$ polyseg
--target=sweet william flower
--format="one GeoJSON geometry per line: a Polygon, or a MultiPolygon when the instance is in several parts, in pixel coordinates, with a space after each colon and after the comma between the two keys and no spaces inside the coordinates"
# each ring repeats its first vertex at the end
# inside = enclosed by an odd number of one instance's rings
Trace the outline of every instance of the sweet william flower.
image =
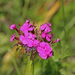
{"type": "Polygon", "coordinates": [[[48,54],[47,58],[49,58],[49,57],[53,56],[53,51],[52,51],[48,54]]]}
{"type": "Polygon", "coordinates": [[[52,56],[53,53],[51,48],[48,43],[42,42],[41,42],[39,47],[37,47],[37,51],[38,51],[40,57],[44,59],[46,59],[52,56]]]}
{"type": "Polygon", "coordinates": [[[41,24],[40,30],[44,31],[46,33],[50,33],[48,32],[52,31],[50,27],[52,25],[44,24],[42,26],[41,24]]]}
{"type": "Polygon", "coordinates": [[[10,29],[13,29],[11,30],[16,29],[16,25],[14,24],[13,23],[10,27],[10,29]]]}
{"type": "Polygon", "coordinates": [[[38,47],[39,45],[39,41],[35,39],[33,41],[33,45],[34,47],[38,47]]]}
{"type": "Polygon", "coordinates": [[[60,42],[60,40],[61,39],[57,38],[57,42],[60,42]]]}
{"type": "Polygon", "coordinates": [[[31,39],[27,39],[27,45],[30,47],[34,46],[33,45],[33,41],[31,39]]]}
{"type": "Polygon", "coordinates": [[[15,35],[17,34],[14,33],[11,37],[10,42],[13,41],[14,41],[15,35]]]}
{"type": "Polygon", "coordinates": [[[27,20],[26,21],[26,22],[30,22],[30,19],[29,19],[27,20]]]}
{"type": "Polygon", "coordinates": [[[51,26],[51,23],[45,23],[49,26],[51,26]]]}
{"type": "Polygon", "coordinates": [[[40,48],[41,46],[44,50],[46,54],[49,54],[51,49],[52,52],[52,50],[48,43],[42,42],[40,44],[40,48]]]}
{"type": "Polygon", "coordinates": [[[22,34],[20,37],[20,41],[25,45],[29,45],[27,46],[32,47],[32,45],[33,41],[28,38],[23,36],[22,34]]]}
{"type": "MultiPolygon", "coordinates": [[[[18,42],[18,44],[22,45],[24,49],[24,47],[28,50],[26,51],[29,55],[29,51],[30,53],[32,50],[31,57],[29,58],[33,57],[33,61],[34,60],[36,52],[38,52],[39,56],[43,59],[47,59],[53,55],[53,52],[51,47],[49,46],[52,45],[52,44],[60,41],[57,37],[57,40],[53,40],[51,39],[55,37],[54,36],[52,33],[48,33],[52,31],[50,27],[51,27],[51,23],[46,23],[42,25],[41,25],[39,33],[37,29],[35,29],[36,27],[33,22],[33,25],[31,24],[29,19],[27,20],[26,21],[23,25],[24,26],[19,25],[20,27],[20,29],[17,29],[15,24],[12,24],[10,27],[10,29],[13,29],[11,30],[15,29],[19,35],[19,37],[15,37],[16,34],[13,34],[11,37],[10,41],[14,41],[15,38],[18,42]],[[41,34],[40,36],[40,32],[41,30],[41,34]]],[[[25,53],[24,51],[22,54],[25,53]]]]}
{"type": "Polygon", "coordinates": [[[13,29],[11,30],[15,29],[18,33],[20,36],[20,31],[17,29],[15,24],[12,24],[10,27],[10,29],[13,29]]]}
{"type": "Polygon", "coordinates": [[[42,24],[44,25],[41,25],[40,30],[44,30],[46,28],[46,24],[42,24]]]}
{"type": "Polygon", "coordinates": [[[41,36],[44,38],[46,38],[47,41],[50,41],[51,39],[51,35],[50,35],[46,33],[42,32],[41,36]]]}
{"type": "Polygon", "coordinates": [[[33,45],[33,41],[35,37],[36,36],[30,33],[26,34],[29,36],[26,36],[20,35],[20,40],[24,45],[28,45],[30,47],[34,46],[33,45]]]}
{"type": "Polygon", "coordinates": [[[47,25],[44,31],[46,33],[48,33],[52,31],[50,27],[48,26],[47,25]]]}
{"type": "Polygon", "coordinates": [[[29,32],[27,37],[33,40],[34,40],[35,36],[35,34],[30,33],[29,32]]]}
{"type": "Polygon", "coordinates": [[[29,23],[28,19],[23,25],[24,26],[21,26],[20,30],[24,32],[26,31],[24,30],[28,31],[32,31],[33,29],[33,27],[29,27],[33,24],[29,23]]]}

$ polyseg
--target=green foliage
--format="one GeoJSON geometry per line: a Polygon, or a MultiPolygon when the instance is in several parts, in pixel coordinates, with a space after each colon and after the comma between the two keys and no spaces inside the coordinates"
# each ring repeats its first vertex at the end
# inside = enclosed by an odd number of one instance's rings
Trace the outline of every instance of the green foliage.
{"type": "Polygon", "coordinates": [[[25,72],[25,75],[34,75],[32,73],[33,69],[32,60],[30,60],[27,64],[25,72]]]}
{"type": "Polygon", "coordinates": [[[10,47],[11,46],[7,45],[9,40],[8,35],[7,37],[4,33],[0,33],[0,54],[7,52],[7,51],[10,47]],[[3,39],[3,37],[4,37],[4,38],[3,39]]]}
{"type": "MultiPolygon", "coordinates": [[[[21,75],[32,75],[33,69],[33,64],[31,59],[27,64],[29,57],[24,56],[27,54],[23,54],[21,58],[22,59],[19,59],[21,54],[19,49],[18,51],[17,49],[19,48],[14,47],[14,49],[12,48],[11,52],[9,51],[11,46],[12,47],[13,47],[13,43],[16,44],[14,43],[16,42],[10,43],[10,38],[13,33],[16,33],[16,31],[8,29],[10,25],[15,23],[17,27],[19,23],[20,24],[22,25],[25,21],[26,19],[30,19],[32,23],[33,21],[37,23],[36,24],[40,22],[42,23],[43,19],[44,21],[45,19],[44,15],[47,15],[47,11],[51,9],[49,8],[52,8],[54,3],[58,1],[60,0],[7,0],[0,0],[0,75],[20,75],[19,71],[20,73],[21,71],[21,75]]],[[[50,22],[52,25],[52,32],[54,33],[55,37],[60,39],[60,42],[58,44],[54,44],[52,47],[52,48],[54,52],[54,56],[46,60],[41,59],[40,63],[37,55],[34,62],[34,75],[75,75],[75,1],[73,0],[64,0],[64,6],[62,3],[59,9],[53,14],[50,20],[50,22]]],[[[55,10],[54,8],[52,11],[55,10]]],[[[59,1],[63,1],[61,0],[59,1]]]]}

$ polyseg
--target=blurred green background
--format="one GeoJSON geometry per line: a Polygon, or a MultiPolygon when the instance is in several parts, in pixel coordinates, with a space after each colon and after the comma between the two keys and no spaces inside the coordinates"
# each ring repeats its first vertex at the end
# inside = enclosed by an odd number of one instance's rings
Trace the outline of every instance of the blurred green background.
{"type": "Polygon", "coordinates": [[[0,0],[0,75],[32,75],[31,72],[32,67],[31,62],[27,64],[28,59],[30,57],[25,57],[26,54],[23,54],[20,60],[20,58],[19,58],[21,54],[20,55],[18,50],[16,53],[16,48],[18,47],[13,47],[13,45],[17,42],[15,41],[10,43],[10,38],[13,33],[17,33],[15,32],[17,31],[11,30],[9,28],[11,24],[16,24],[17,28],[19,23],[20,24],[22,25],[26,20],[26,19],[30,19],[32,24],[33,20],[38,28],[39,28],[40,25],[44,23],[49,22],[52,24],[52,32],[54,33],[55,37],[60,39],[60,43],[54,44],[52,48],[54,52],[54,56],[46,60],[41,59],[39,63],[39,61],[38,54],[36,57],[34,63],[34,75],[75,75],[75,0],[0,0]],[[26,66],[27,65],[27,68],[26,66]]]}

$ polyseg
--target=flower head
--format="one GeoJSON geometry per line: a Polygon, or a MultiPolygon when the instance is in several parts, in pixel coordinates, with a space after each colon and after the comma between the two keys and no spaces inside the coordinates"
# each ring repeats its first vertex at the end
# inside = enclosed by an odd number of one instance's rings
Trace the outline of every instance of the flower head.
{"type": "Polygon", "coordinates": [[[42,26],[41,24],[40,30],[44,31],[46,33],[50,33],[48,32],[52,31],[50,27],[48,27],[52,25],[49,24],[43,24],[42,26]]]}
{"type": "Polygon", "coordinates": [[[50,35],[46,33],[42,32],[41,36],[44,38],[46,38],[47,41],[51,41],[51,35],[50,35]]]}
{"type": "Polygon", "coordinates": [[[61,39],[57,38],[57,42],[60,42],[60,40],[61,39]]]}
{"type": "Polygon", "coordinates": [[[35,37],[36,36],[30,33],[28,33],[28,36],[26,36],[20,35],[20,40],[24,45],[28,45],[30,47],[34,46],[33,45],[33,41],[35,37]]]}
{"type": "Polygon", "coordinates": [[[33,45],[34,47],[38,47],[39,45],[39,41],[35,39],[34,38],[33,45]]]}
{"type": "Polygon", "coordinates": [[[10,42],[13,41],[14,41],[15,35],[17,34],[14,33],[11,37],[10,42]]]}
{"type": "Polygon", "coordinates": [[[49,26],[51,26],[51,23],[45,23],[49,26]]]}
{"type": "Polygon", "coordinates": [[[13,29],[11,30],[16,29],[16,25],[14,24],[13,23],[10,27],[10,29],[13,29]]]}
{"type": "Polygon", "coordinates": [[[24,32],[27,31],[32,31],[33,29],[34,28],[30,26],[33,24],[29,23],[31,21],[27,20],[26,21],[23,25],[24,26],[21,26],[20,30],[24,32]]]}
{"type": "Polygon", "coordinates": [[[54,35],[51,33],[50,32],[52,31],[50,27],[51,27],[51,23],[46,23],[42,25],[41,24],[40,30],[37,30],[36,26],[35,25],[33,21],[33,25],[31,24],[29,19],[27,20],[26,21],[23,25],[24,26],[19,25],[20,27],[20,29],[16,28],[16,25],[14,24],[11,25],[10,28],[11,29],[13,30],[14,28],[16,30],[19,36],[20,37],[15,37],[16,34],[14,34],[11,36],[10,43],[12,40],[13,42],[15,38],[18,42],[18,44],[22,45],[23,49],[24,47],[27,49],[23,50],[22,55],[24,51],[24,54],[26,51],[28,55],[30,51],[31,52],[32,51],[30,59],[33,55],[33,61],[35,57],[35,53],[38,52],[39,56],[43,59],[47,59],[53,55],[53,52],[51,46],[50,48],[50,44],[52,47],[52,44],[60,41],[57,37],[57,40],[52,40],[53,37],[54,39],[54,35]]]}
{"type": "Polygon", "coordinates": [[[46,59],[52,56],[52,50],[48,43],[42,42],[41,42],[39,47],[37,49],[38,52],[40,57],[44,59],[46,59]]]}
{"type": "Polygon", "coordinates": [[[26,21],[26,22],[30,22],[30,19],[29,19],[27,20],[26,21]]]}

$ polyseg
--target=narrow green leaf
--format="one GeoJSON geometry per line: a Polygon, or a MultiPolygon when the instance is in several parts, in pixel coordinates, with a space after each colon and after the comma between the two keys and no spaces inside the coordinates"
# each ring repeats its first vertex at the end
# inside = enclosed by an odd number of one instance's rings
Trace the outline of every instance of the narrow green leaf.
{"type": "Polygon", "coordinates": [[[74,16],[71,20],[65,27],[66,32],[67,32],[72,28],[75,23],[75,18],[74,16]]]}
{"type": "MultiPolygon", "coordinates": [[[[75,17],[73,17],[69,23],[65,26],[66,33],[72,28],[75,23],[75,17]]],[[[65,37],[65,33],[64,30],[63,30],[60,35],[59,38],[62,39],[65,37]]]]}
{"type": "Polygon", "coordinates": [[[32,64],[32,60],[30,60],[27,64],[25,72],[25,75],[32,75],[32,71],[33,69],[32,64]]]}

